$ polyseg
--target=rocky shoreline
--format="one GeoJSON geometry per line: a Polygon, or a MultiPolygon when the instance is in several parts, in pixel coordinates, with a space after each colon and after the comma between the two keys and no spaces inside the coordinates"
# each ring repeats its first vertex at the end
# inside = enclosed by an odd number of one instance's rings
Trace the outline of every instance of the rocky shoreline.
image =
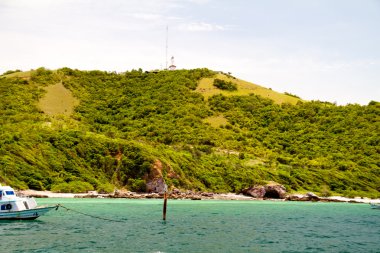
{"type": "MultiPolygon", "coordinates": [[[[185,191],[173,190],[169,195],[170,199],[186,200],[184,199],[193,200],[235,200],[258,201],[262,200],[291,201],[303,201],[326,202],[336,202],[359,203],[380,203],[380,199],[374,199],[355,197],[357,198],[347,198],[338,196],[324,197],[319,197],[313,193],[299,194],[288,194],[279,198],[257,197],[249,196],[241,194],[227,193],[223,194],[219,193],[185,191]]],[[[18,195],[23,196],[39,198],[114,198],[137,199],[163,199],[163,193],[139,193],[127,191],[116,191],[111,194],[102,194],[95,192],[82,193],[78,194],[70,193],[55,193],[48,191],[23,190],[18,192],[18,195]]]]}

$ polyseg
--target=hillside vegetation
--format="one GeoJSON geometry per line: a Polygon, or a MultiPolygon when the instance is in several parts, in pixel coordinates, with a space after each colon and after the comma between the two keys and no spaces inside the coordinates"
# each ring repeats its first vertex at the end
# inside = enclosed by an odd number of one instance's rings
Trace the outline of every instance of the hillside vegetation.
{"type": "Polygon", "coordinates": [[[147,73],[140,70],[135,70],[119,74],[100,71],[82,71],[65,68],[54,71],[41,68],[33,71],[10,73],[0,77],[0,181],[21,189],[29,188],[62,192],[80,192],[93,189],[105,192],[122,187],[134,191],[145,191],[146,182],[154,166],[159,165],[166,182],[170,187],[215,192],[238,192],[249,186],[274,181],[285,185],[288,191],[299,192],[311,191],[325,195],[338,194],[349,196],[380,197],[380,104],[374,101],[365,106],[356,105],[338,106],[331,103],[316,101],[306,102],[296,97],[283,94],[219,73],[204,69],[165,71],[147,73]],[[224,80],[237,89],[224,90],[212,85],[215,79],[224,80]],[[50,105],[58,106],[54,113],[46,113],[50,105]],[[55,85],[62,85],[60,92],[54,92],[55,85]],[[68,111],[67,105],[75,106],[74,112],[68,111]],[[70,100],[61,103],[62,97],[70,100]]]}
{"type": "Polygon", "coordinates": [[[236,78],[228,74],[217,73],[213,76],[208,78],[202,78],[197,86],[196,91],[199,92],[207,99],[212,96],[218,94],[222,94],[225,96],[243,96],[253,94],[258,95],[264,98],[269,98],[278,104],[289,103],[294,105],[302,99],[295,97],[280,93],[253,83],[247,82],[236,78]],[[239,89],[232,91],[222,90],[217,88],[213,84],[214,80],[218,80],[218,79],[227,81],[237,85],[239,89]]]}

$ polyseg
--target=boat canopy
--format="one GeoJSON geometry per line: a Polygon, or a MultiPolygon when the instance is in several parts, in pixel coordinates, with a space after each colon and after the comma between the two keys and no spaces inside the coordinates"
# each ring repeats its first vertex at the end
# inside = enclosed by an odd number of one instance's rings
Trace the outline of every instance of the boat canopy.
{"type": "Polygon", "coordinates": [[[6,200],[15,199],[16,197],[15,191],[9,186],[1,186],[0,184],[0,200],[6,200]]]}

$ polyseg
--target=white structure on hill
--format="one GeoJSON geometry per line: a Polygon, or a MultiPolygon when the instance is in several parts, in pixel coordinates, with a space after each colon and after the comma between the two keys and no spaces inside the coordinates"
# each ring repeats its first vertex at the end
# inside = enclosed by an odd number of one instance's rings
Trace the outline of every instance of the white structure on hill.
{"type": "Polygon", "coordinates": [[[175,64],[174,63],[174,56],[172,56],[171,59],[171,65],[169,66],[169,70],[175,70],[176,68],[175,64]]]}

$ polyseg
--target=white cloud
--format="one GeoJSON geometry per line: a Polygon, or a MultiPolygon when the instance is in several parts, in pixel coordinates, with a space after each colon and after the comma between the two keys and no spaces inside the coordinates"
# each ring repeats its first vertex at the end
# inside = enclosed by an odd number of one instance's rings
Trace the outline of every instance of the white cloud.
{"type": "Polygon", "coordinates": [[[191,23],[183,24],[179,25],[178,29],[182,31],[199,32],[220,31],[226,30],[226,27],[221,25],[217,25],[203,22],[193,22],[191,23]]]}
{"type": "Polygon", "coordinates": [[[148,20],[154,20],[161,19],[162,17],[162,15],[151,13],[134,13],[130,15],[131,17],[139,19],[148,20]]]}
{"type": "Polygon", "coordinates": [[[198,4],[205,4],[210,2],[210,0],[187,0],[188,2],[198,4]]]}

